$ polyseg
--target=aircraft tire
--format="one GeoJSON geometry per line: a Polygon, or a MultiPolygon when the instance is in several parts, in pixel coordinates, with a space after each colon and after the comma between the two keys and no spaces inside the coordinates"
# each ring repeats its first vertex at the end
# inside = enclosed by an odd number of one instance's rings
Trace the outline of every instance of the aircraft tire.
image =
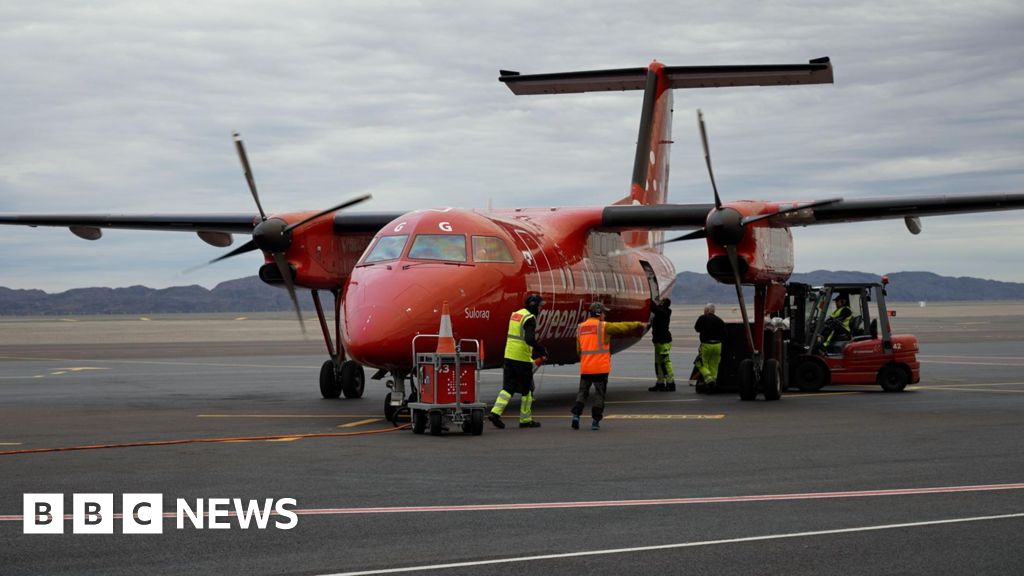
{"type": "Polygon", "coordinates": [[[820,390],[829,383],[830,378],[830,374],[827,368],[821,360],[810,356],[805,356],[798,360],[791,373],[793,382],[801,392],[814,392],[820,390]]]}
{"type": "Polygon", "coordinates": [[[427,413],[423,410],[418,409],[413,411],[412,416],[412,430],[414,434],[423,434],[426,428],[427,420],[427,413]]]}
{"type": "Polygon", "coordinates": [[[775,401],[781,399],[779,363],[776,359],[769,359],[764,362],[761,381],[762,392],[766,401],[775,401]]]}
{"type": "Polygon", "coordinates": [[[429,425],[429,431],[432,436],[440,436],[443,429],[443,414],[439,411],[435,410],[428,413],[429,425]]]}
{"type": "Polygon", "coordinates": [[[328,360],[322,365],[319,378],[320,390],[323,398],[328,399],[337,399],[341,394],[342,390],[335,371],[333,360],[328,360]]]}
{"type": "Polygon", "coordinates": [[[353,399],[362,397],[365,385],[365,375],[363,367],[354,361],[349,360],[342,363],[341,369],[340,380],[341,390],[347,399],[353,399]]]}
{"type": "Polygon", "coordinates": [[[901,392],[905,389],[909,382],[909,375],[906,369],[902,365],[894,364],[887,364],[880,369],[877,376],[876,381],[882,388],[886,392],[901,392]]]}
{"type": "Polygon", "coordinates": [[[754,364],[752,359],[744,359],[739,363],[737,376],[739,391],[739,396],[742,401],[752,401],[756,399],[757,393],[754,371],[754,364]]]}

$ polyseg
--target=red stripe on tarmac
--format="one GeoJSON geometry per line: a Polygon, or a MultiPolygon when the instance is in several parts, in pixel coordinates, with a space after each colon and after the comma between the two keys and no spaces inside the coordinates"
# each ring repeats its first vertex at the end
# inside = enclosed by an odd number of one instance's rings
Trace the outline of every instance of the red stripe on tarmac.
{"type": "MultiPolygon", "coordinates": [[[[554,509],[677,505],[822,499],[957,493],[1011,490],[1024,489],[1024,483],[1001,484],[874,490],[735,496],[656,499],[529,503],[450,505],[384,507],[297,509],[291,511],[298,515],[378,514],[397,513],[415,513],[554,509]]],[[[22,521],[22,515],[0,515],[0,521],[22,521]]],[[[176,518],[176,513],[164,513],[163,518],[176,518]]],[[[63,518],[70,520],[73,516],[69,514],[63,518]]],[[[115,513],[114,518],[119,519],[123,516],[115,513]]],[[[235,512],[229,512],[228,516],[236,516],[235,512]]]]}

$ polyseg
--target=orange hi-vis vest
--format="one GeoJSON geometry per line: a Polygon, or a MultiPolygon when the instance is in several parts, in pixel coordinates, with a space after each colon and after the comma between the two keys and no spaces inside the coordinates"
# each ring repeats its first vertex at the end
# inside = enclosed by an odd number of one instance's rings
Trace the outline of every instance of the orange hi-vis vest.
{"type": "Polygon", "coordinates": [[[580,353],[580,374],[606,374],[611,372],[611,355],[609,343],[605,340],[605,322],[597,318],[592,317],[578,325],[578,342],[580,353]]]}

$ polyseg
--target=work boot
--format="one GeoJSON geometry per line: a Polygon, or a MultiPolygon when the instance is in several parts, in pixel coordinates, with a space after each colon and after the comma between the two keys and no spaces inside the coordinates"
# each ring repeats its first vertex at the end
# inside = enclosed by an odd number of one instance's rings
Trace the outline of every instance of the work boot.
{"type": "Polygon", "coordinates": [[[662,392],[667,391],[666,386],[662,383],[657,383],[656,385],[648,388],[648,391],[655,392],[662,392]]]}
{"type": "Polygon", "coordinates": [[[600,421],[598,420],[593,420],[591,428],[594,432],[600,429],[600,421]]]}
{"type": "Polygon", "coordinates": [[[504,429],[505,425],[501,418],[498,414],[492,412],[488,414],[488,419],[497,429],[504,429]]]}
{"type": "Polygon", "coordinates": [[[666,384],[665,389],[666,392],[675,392],[676,390],[676,384],[673,382],[666,384]]]}
{"type": "Polygon", "coordinates": [[[542,426],[539,422],[533,421],[532,420],[528,422],[520,422],[519,425],[520,428],[538,428],[542,426]]]}
{"type": "Polygon", "coordinates": [[[572,429],[577,430],[580,428],[580,416],[578,415],[574,415],[572,416],[571,427],[572,429]]]}

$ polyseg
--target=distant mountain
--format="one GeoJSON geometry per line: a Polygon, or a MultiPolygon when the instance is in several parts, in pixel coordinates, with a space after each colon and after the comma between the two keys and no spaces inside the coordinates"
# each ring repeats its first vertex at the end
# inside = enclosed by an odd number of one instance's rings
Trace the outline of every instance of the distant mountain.
{"type": "MultiPolygon", "coordinates": [[[[139,286],[123,288],[86,288],[69,290],[61,293],[49,294],[39,290],[16,290],[0,287],[0,315],[57,315],[186,313],[237,312],[262,312],[291,310],[290,298],[284,289],[272,287],[253,276],[220,283],[211,290],[196,285],[156,289],[139,286]]],[[[300,291],[298,295],[303,310],[314,310],[309,291],[300,291]]]]}
{"type": "MultiPolygon", "coordinates": [[[[896,272],[886,274],[890,281],[887,290],[887,300],[894,301],[1014,300],[1024,298],[1024,283],[1003,282],[969,277],[947,277],[928,272],[896,272]]],[[[731,302],[736,298],[734,286],[719,283],[707,275],[693,272],[682,272],[677,277],[672,297],[675,304],[699,304],[709,302],[731,302]]],[[[811,273],[794,273],[789,281],[816,285],[846,282],[880,282],[880,275],[853,271],[835,271],[817,270],[811,273]]],[[[745,295],[748,299],[753,297],[753,289],[745,288],[745,295]]]]}
{"type": "MultiPolygon", "coordinates": [[[[270,312],[292,310],[286,290],[269,286],[253,276],[220,283],[211,290],[197,285],[155,289],[138,286],[123,288],[83,288],[52,294],[39,290],[17,290],[0,287],[0,315],[59,315],[248,312],[270,312]]],[[[898,272],[889,274],[888,299],[895,301],[1005,300],[1024,299],[1024,284],[1004,282],[967,277],[947,277],[925,272],[898,272]]],[[[731,302],[735,297],[734,287],[717,282],[705,274],[684,271],[678,275],[672,298],[676,304],[701,304],[707,302],[731,302]]],[[[791,280],[816,285],[831,282],[872,282],[880,280],[878,275],[860,272],[819,270],[814,272],[794,274],[791,280]]],[[[299,291],[300,304],[304,310],[313,311],[313,305],[308,291],[299,291]]],[[[747,289],[747,299],[752,298],[752,290],[747,289]]]]}

